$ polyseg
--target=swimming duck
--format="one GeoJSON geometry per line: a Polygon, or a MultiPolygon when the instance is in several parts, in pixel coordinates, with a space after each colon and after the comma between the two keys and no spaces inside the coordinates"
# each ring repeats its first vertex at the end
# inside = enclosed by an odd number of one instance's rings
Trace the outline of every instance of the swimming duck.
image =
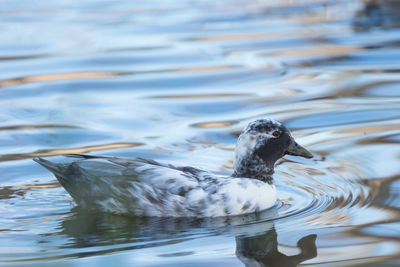
{"type": "Polygon", "coordinates": [[[287,128],[280,122],[269,119],[260,119],[252,122],[243,130],[238,139],[235,154],[234,171],[231,176],[222,176],[193,167],[183,167],[157,162],[151,159],[110,157],[83,155],[69,155],[80,159],[69,163],[54,163],[42,158],[34,158],[33,160],[50,170],[81,208],[121,214],[133,214],[147,216],[170,217],[212,217],[236,215],[250,213],[264,210],[273,206],[276,201],[276,189],[273,183],[274,163],[286,154],[311,158],[312,154],[295,142],[287,128]]]}

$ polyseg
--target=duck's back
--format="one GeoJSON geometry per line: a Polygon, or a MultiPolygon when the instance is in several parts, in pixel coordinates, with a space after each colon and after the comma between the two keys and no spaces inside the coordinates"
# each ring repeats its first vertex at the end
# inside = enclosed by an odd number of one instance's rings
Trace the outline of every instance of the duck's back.
{"type": "Polygon", "coordinates": [[[264,209],[272,206],[275,201],[275,187],[253,179],[242,178],[222,177],[191,167],[177,167],[139,158],[132,159],[108,157],[99,157],[76,155],[82,159],[70,163],[58,164],[39,158],[34,159],[40,164],[53,172],[61,184],[82,208],[92,209],[122,214],[133,214],[150,216],[197,217],[209,217],[242,214],[264,209]]]}

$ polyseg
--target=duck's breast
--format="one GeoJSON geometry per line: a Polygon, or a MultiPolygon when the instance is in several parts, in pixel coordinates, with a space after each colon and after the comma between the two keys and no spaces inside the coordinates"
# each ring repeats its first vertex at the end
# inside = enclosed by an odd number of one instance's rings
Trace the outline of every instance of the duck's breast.
{"type": "Polygon", "coordinates": [[[273,206],[276,201],[276,189],[274,185],[271,185],[258,180],[246,178],[226,178],[221,182],[219,184],[218,189],[214,192],[208,192],[207,201],[208,205],[206,209],[206,216],[224,216],[246,214],[267,209],[273,206]]]}

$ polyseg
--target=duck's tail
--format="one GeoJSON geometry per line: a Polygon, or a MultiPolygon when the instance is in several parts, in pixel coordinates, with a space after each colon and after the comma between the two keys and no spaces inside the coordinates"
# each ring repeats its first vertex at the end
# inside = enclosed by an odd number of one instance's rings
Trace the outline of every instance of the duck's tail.
{"type": "Polygon", "coordinates": [[[59,168],[56,163],[54,163],[39,157],[36,157],[32,159],[41,165],[52,172],[58,172],[59,170],[59,168]]]}
{"type": "Polygon", "coordinates": [[[70,191],[71,183],[70,179],[68,179],[68,175],[65,174],[67,174],[68,164],[64,164],[56,163],[49,161],[39,157],[36,157],[32,159],[53,173],[61,185],[72,195],[70,191]]]}
{"type": "Polygon", "coordinates": [[[44,159],[39,157],[36,157],[32,159],[47,169],[55,174],[59,174],[61,170],[60,165],[44,159]]]}
{"type": "Polygon", "coordinates": [[[66,164],[61,164],[52,162],[39,157],[36,157],[32,159],[53,173],[61,184],[62,185],[65,187],[67,182],[66,175],[65,177],[66,168],[66,164]]]}

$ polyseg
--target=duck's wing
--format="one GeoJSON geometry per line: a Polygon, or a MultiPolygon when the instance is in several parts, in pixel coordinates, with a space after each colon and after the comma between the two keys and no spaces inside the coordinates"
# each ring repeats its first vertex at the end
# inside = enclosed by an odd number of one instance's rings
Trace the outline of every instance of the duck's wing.
{"type": "Polygon", "coordinates": [[[137,167],[145,167],[145,165],[151,169],[156,166],[160,167],[167,168],[185,173],[188,175],[193,175],[201,179],[205,179],[204,175],[210,174],[209,172],[196,168],[188,166],[177,166],[170,164],[161,163],[151,159],[141,158],[140,157],[136,158],[106,157],[108,156],[97,156],[82,154],[68,154],[64,156],[82,159],[91,159],[96,161],[103,160],[107,161],[114,164],[122,166],[126,168],[125,173],[131,173],[135,174],[142,171],[147,168],[141,169],[137,167]]]}

